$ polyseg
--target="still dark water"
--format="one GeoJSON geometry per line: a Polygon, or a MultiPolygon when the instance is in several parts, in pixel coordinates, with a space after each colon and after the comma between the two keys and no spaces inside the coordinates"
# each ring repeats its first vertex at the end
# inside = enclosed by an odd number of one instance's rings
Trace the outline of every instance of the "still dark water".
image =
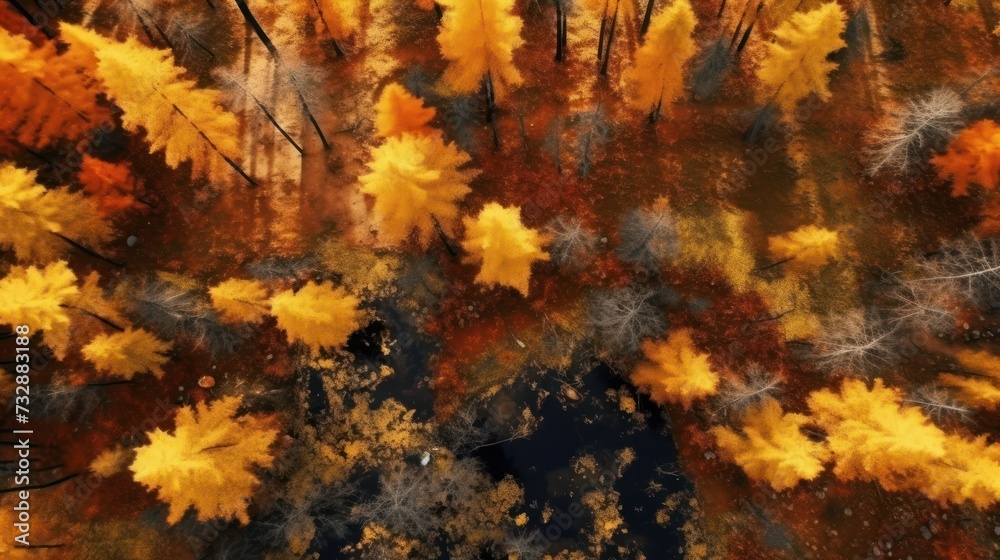
{"type": "MultiPolygon", "coordinates": [[[[548,555],[567,548],[585,551],[591,523],[588,514],[577,518],[562,516],[559,524],[555,515],[543,524],[541,511],[547,503],[554,511],[567,514],[580,506],[581,491],[590,490],[589,481],[573,474],[572,462],[586,453],[596,457],[604,471],[619,451],[630,447],[636,456],[612,487],[619,495],[620,513],[628,532],[619,531],[600,558],[621,558],[614,549],[619,546],[644,553],[648,559],[682,558],[683,539],[680,529],[687,515],[683,506],[671,512],[671,521],[664,527],[656,522],[656,513],[668,495],[692,490],[690,485],[676,469],[677,451],[660,409],[643,397],[638,398],[638,408],[650,414],[634,416],[621,411],[616,399],[607,397],[608,390],[619,390],[626,383],[607,366],[580,366],[588,368],[576,388],[583,398],[574,402],[561,395],[565,379],[552,372],[528,373],[483,406],[495,407],[498,400],[510,402],[518,411],[528,405],[539,420],[538,428],[528,437],[506,442],[492,442],[472,452],[496,481],[511,475],[524,489],[524,501],[529,519],[525,531],[543,536],[548,555]],[[543,390],[549,394],[538,404],[543,390]],[[661,485],[651,490],[650,481],[661,485]]],[[[411,321],[390,302],[384,301],[379,305],[380,321],[354,335],[348,345],[360,365],[376,367],[384,363],[392,367],[395,373],[381,384],[375,394],[377,401],[391,396],[417,412],[418,419],[427,420],[433,409],[433,391],[417,381],[428,374],[430,357],[438,350],[433,339],[420,334],[411,321]],[[386,357],[381,352],[380,339],[400,341],[397,348],[386,357]]],[[[322,560],[345,558],[341,550],[347,541],[328,541],[319,551],[322,560]]]]}

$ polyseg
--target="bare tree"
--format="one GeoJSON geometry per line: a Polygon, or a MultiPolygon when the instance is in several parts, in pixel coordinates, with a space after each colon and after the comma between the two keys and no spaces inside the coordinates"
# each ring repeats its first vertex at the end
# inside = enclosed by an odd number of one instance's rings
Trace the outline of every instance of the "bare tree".
{"type": "Polygon", "coordinates": [[[926,385],[916,389],[912,394],[905,398],[904,402],[914,404],[920,407],[930,416],[939,421],[951,419],[962,421],[968,420],[972,412],[969,408],[963,405],[947,390],[933,385],[926,385]]]}
{"type": "Polygon", "coordinates": [[[593,299],[588,312],[590,324],[594,330],[595,341],[599,347],[618,357],[628,356],[638,351],[644,339],[663,335],[666,329],[666,320],[661,310],[654,304],[656,293],[652,290],[635,286],[600,293],[593,299]]]}
{"type": "Polygon", "coordinates": [[[777,376],[767,371],[759,364],[754,363],[747,366],[742,376],[733,378],[725,378],[719,392],[714,399],[716,403],[715,412],[728,412],[742,413],[768,399],[773,397],[781,391],[782,380],[777,376]]]}
{"type": "Polygon", "coordinates": [[[945,330],[954,323],[957,310],[955,294],[945,286],[932,282],[924,282],[919,279],[907,280],[896,278],[894,285],[887,291],[887,298],[892,304],[891,320],[905,329],[916,332],[938,333],[945,330]]]}
{"type": "Polygon", "coordinates": [[[278,502],[272,512],[262,524],[265,528],[264,538],[278,546],[284,546],[288,541],[289,536],[304,525],[311,524],[317,528],[317,537],[332,536],[336,538],[344,538],[348,533],[348,516],[344,513],[349,510],[349,504],[356,497],[357,489],[352,483],[333,486],[315,485],[305,497],[299,500],[291,501],[283,499],[278,502]]]}
{"type": "Polygon", "coordinates": [[[626,261],[635,263],[654,271],[677,253],[679,245],[673,214],[667,207],[655,209],[636,209],[627,214],[621,224],[619,232],[620,244],[616,251],[619,257],[626,261]]]}
{"type": "Polygon", "coordinates": [[[142,282],[129,282],[124,286],[130,296],[129,300],[131,311],[137,322],[148,324],[165,337],[171,338],[182,334],[191,337],[197,344],[206,348],[216,355],[230,354],[247,336],[246,329],[234,329],[222,324],[214,310],[201,298],[173,284],[157,279],[142,282]]]}
{"type": "Polygon", "coordinates": [[[926,291],[945,290],[988,309],[1000,308],[1000,246],[994,239],[982,240],[970,237],[952,242],[942,247],[938,253],[920,261],[918,277],[908,283],[913,289],[926,291]]]}
{"type": "Polygon", "coordinates": [[[937,88],[922,96],[910,100],[892,112],[870,132],[870,136],[873,146],[870,155],[869,172],[873,174],[886,170],[901,174],[922,166],[932,151],[943,149],[964,121],[962,116],[964,101],[958,93],[946,88],[937,88]]]}
{"type": "Polygon", "coordinates": [[[547,225],[547,231],[550,236],[550,243],[549,252],[552,259],[560,268],[579,269],[584,267],[591,261],[598,242],[597,236],[590,230],[583,226],[582,222],[577,218],[565,216],[558,216],[547,225]]]}
{"type": "Polygon", "coordinates": [[[107,400],[98,386],[84,385],[74,385],[59,379],[53,379],[50,383],[40,386],[37,392],[33,391],[33,411],[40,417],[57,418],[65,422],[72,420],[77,423],[87,421],[91,415],[101,404],[107,400]]]}
{"type": "Polygon", "coordinates": [[[480,416],[475,407],[469,406],[461,409],[451,416],[446,423],[440,426],[436,433],[443,445],[456,453],[465,453],[482,445],[490,439],[490,432],[482,424],[480,416]]]}
{"type": "Polygon", "coordinates": [[[815,345],[816,358],[819,366],[830,373],[850,375],[871,375],[884,368],[894,366],[899,360],[898,329],[891,324],[875,310],[855,310],[839,315],[828,317],[823,321],[822,333],[818,338],[815,345]]]}
{"type": "Polygon", "coordinates": [[[598,105],[594,110],[578,113],[572,116],[570,120],[576,131],[576,148],[578,156],[578,174],[585,177],[589,174],[593,164],[593,152],[609,140],[612,130],[612,126],[602,106],[598,105]]]}
{"type": "Polygon", "coordinates": [[[381,475],[379,492],[369,501],[363,502],[354,507],[352,515],[355,519],[365,522],[376,520],[381,524],[394,531],[416,536],[426,536],[434,530],[438,522],[434,513],[437,509],[436,497],[432,491],[431,470],[418,468],[405,465],[397,465],[381,475]]]}
{"type": "Polygon", "coordinates": [[[499,548],[505,553],[507,558],[514,558],[518,560],[540,560],[543,556],[546,550],[544,542],[537,538],[536,534],[530,531],[520,530],[508,531],[506,539],[499,548]]]}

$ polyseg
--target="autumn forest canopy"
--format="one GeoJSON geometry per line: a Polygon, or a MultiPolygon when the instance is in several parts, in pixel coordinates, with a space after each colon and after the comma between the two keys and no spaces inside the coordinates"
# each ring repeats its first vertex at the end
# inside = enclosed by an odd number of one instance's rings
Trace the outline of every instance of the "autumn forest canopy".
{"type": "Polygon", "coordinates": [[[480,559],[488,560],[719,559],[988,559],[1000,557],[1000,156],[1000,6],[995,0],[177,0],[9,0],[0,7],[0,418],[0,558],[105,560],[480,559]]]}

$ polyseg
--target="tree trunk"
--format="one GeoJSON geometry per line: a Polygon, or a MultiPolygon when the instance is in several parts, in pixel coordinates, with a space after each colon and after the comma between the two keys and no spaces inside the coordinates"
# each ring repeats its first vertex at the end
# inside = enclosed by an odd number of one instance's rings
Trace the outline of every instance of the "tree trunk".
{"type": "Polygon", "coordinates": [[[640,37],[644,37],[649,27],[654,6],[654,0],[648,0],[645,12],[640,31],[640,37]]]}
{"type": "Polygon", "coordinates": [[[162,92],[158,92],[164,100],[171,104],[174,110],[191,125],[213,150],[242,177],[254,188],[259,184],[251,177],[234,161],[220,151],[215,143],[205,135],[203,131],[175,104],[168,99],[162,92]]]}
{"type": "Polygon", "coordinates": [[[447,236],[444,232],[437,217],[433,214],[431,214],[432,221],[436,232],[450,256],[454,258],[458,256],[458,252],[452,246],[447,236]]]}
{"type": "Polygon", "coordinates": [[[564,56],[562,38],[562,21],[564,14],[562,7],[562,0],[556,0],[555,4],[556,10],[556,47],[555,62],[562,62],[564,56]]]}
{"type": "Polygon", "coordinates": [[[607,42],[605,48],[604,58],[600,72],[600,76],[607,76],[607,72],[610,58],[612,45],[616,27],[618,10],[616,9],[611,21],[607,42]]]}
{"type": "Polygon", "coordinates": [[[744,48],[753,30],[756,23],[756,20],[749,25],[736,49],[736,56],[738,57],[744,48]]]}
{"type": "Polygon", "coordinates": [[[488,71],[486,76],[484,79],[484,83],[483,88],[486,101],[486,123],[491,123],[493,120],[495,109],[495,101],[494,88],[491,71],[488,71]]]}
{"type": "MultiPolygon", "coordinates": [[[[242,14],[276,62],[284,69],[283,60],[279,52],[250,10],[245,0],[235,0],[242,14]]],[[[316,131],[325,149],[330,151],[331,147],[318,122],[308,106],[300,85],[294,75],[289,72],[288,75],[296,90],[301,105],[316,131]]]]}
{"type": "Polygon", "coordinates": [[[112,321],[89,310],[68,304],[61,304],[58,306],[65,308],[75,310],[87,316],[94,318],[115,330],[123,333],[125,329],[112,321]]]}
{"type": "Polygon", "coordinates": [[[92,257],[96,258],[119,268],[124,268],[125,263],[108,258],[93,250],[59,233],[50,231],[51,234],[61,239],[77,249],[92,257]]]}

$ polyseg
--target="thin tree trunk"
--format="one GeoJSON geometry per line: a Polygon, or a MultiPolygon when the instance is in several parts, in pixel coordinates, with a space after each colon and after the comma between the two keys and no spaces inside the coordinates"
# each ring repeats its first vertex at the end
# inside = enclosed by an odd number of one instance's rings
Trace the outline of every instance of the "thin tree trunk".
{"type": "Polygon", "coordinates": [[[253,101],[264,114],[272,124],[293,147],[302,155],[304,154],[304,150],[276,120],[264,104],[255,96],[241,84],[236,80],[232,81],[253,101]]]}
{"type": "Polygon", "coordinates": [[[495,102],[494,89],[491,71],[488,71],[484,81],[484,93],[486,100],[487,107],[486,108],[486,122],[490,124],[493,120],[495,108],[495,102]]]}
{"type": "Polygon", "coordinates": [[[564,56],[568,56],[568,42],[567,38],[568,24],[568,14],[564,12],[562,21],[561,32],[561,39],[564,56]]]}
{"type": "Polygon", "coordinates": [[[58,306],[65,308],[75,310],[85,315],[96,319],[115,330],[120,332],[124,332],[124,328],[110,320],[93,312],[83,308],[68,304],[61,304],[58,306]]]}
{"type": "Polygon", "coordinates": [[[148,25],[143,18],[135,5],[131,0],[127,0],[131,8],[141,27],[149,40],[151,44],[155,45],[156,41],[148,25]]]}
{"type": "Polygon", "coordinates": [[[599,34],[599,41],[597,54],[597,58],[600,62],[603,54],[604,43],[604,39],[607,21],[607,14],[608,2],[606,1],[604,9],[602,16],[601,24],[599,34]]]}
{"type": "MultiPolygon", "coordinates": [[[[278,50],[252,13],[245,0],[235,0],[236,3],[245,19],[251,26],[265,47],[271,54],[277,63],[284,68],[283,60],[278,50]]],[[[329,150],[331,147],[318,122],[309,107],[306,101],[300,85],[294,75],[289,72],[288,74],[295,88],[302,107],[304,111],[313,125],[325,149],[329,150]]]]}
{"type": "Polygon", "coordinates": [[[120,268],[124,268],[125,263],[108,258],[93,250],[59,233],[50,231],[51,234],[61,239],[77,249],[90,256],[106,262],[120,268]]]}
{"type": "Polygon", "coordinates": [[[618,12],[617,7],[612,18],[608,35],[608,39],[605,48],[604,58],[600,73],[603,76],[607,76],[607,73],[616,26],[618,12]]]}
{"type": "Polygon", "coordinates": [[[15,492],[22,490],[37,490],[56,486],[80,476],[80,473],[75,473],[47,483],[34,485],[20,486],[16,486],[8,488],[0,489],[0,494],[15,492]]]}
{"type": "Polygon", "coordinates": [[[555,4],[556,10],[556,47],[555,62],[562,62],[564,56],[562,38],[562,23],[563,15],[562,0],[556,0],[555,4]]]}
{"type": "Polygon", "coordinates": [[[640,31],[640,37],[644,37],[649,27],[654,6],[654,0],[648,0],[645,12],[640,31]]]}
{"type": "Polygon", "coordinates": [[[144,9],[143,11],[150,20],[153,26],[157,33],[166,45],[172,50],[175,48],[173,43],[162,28],[158,23],[155,18],[149,11],[144,9]]]}
{"type": "Polygon", "coordinates": [[[177,105],[172,102],[161,92],[159,92],[161,96],[165,100],[172,105],[173,109],[183,118],[189,123],[217,154],[221,157],[239,174],[252,186],[256,187],[259,184],[243,170],[239,165],[226,155],[222,153],[214,142],[182,111],[177,105]]]}
{"type": "Polygon", "coordinates": [[[457,257],[458,253],[452,246],[448,238],[444,232],[437,217],[433,214],[431,214],[432,221],[436,232],[451,257],[457,257]]]}
{"type": "Polygon", "coordinates": [[[756,24],[756,20],[754,20],[748,27],[738,45],[735,53],[737,57],[740,55],[746,44],[756,24]]]}

